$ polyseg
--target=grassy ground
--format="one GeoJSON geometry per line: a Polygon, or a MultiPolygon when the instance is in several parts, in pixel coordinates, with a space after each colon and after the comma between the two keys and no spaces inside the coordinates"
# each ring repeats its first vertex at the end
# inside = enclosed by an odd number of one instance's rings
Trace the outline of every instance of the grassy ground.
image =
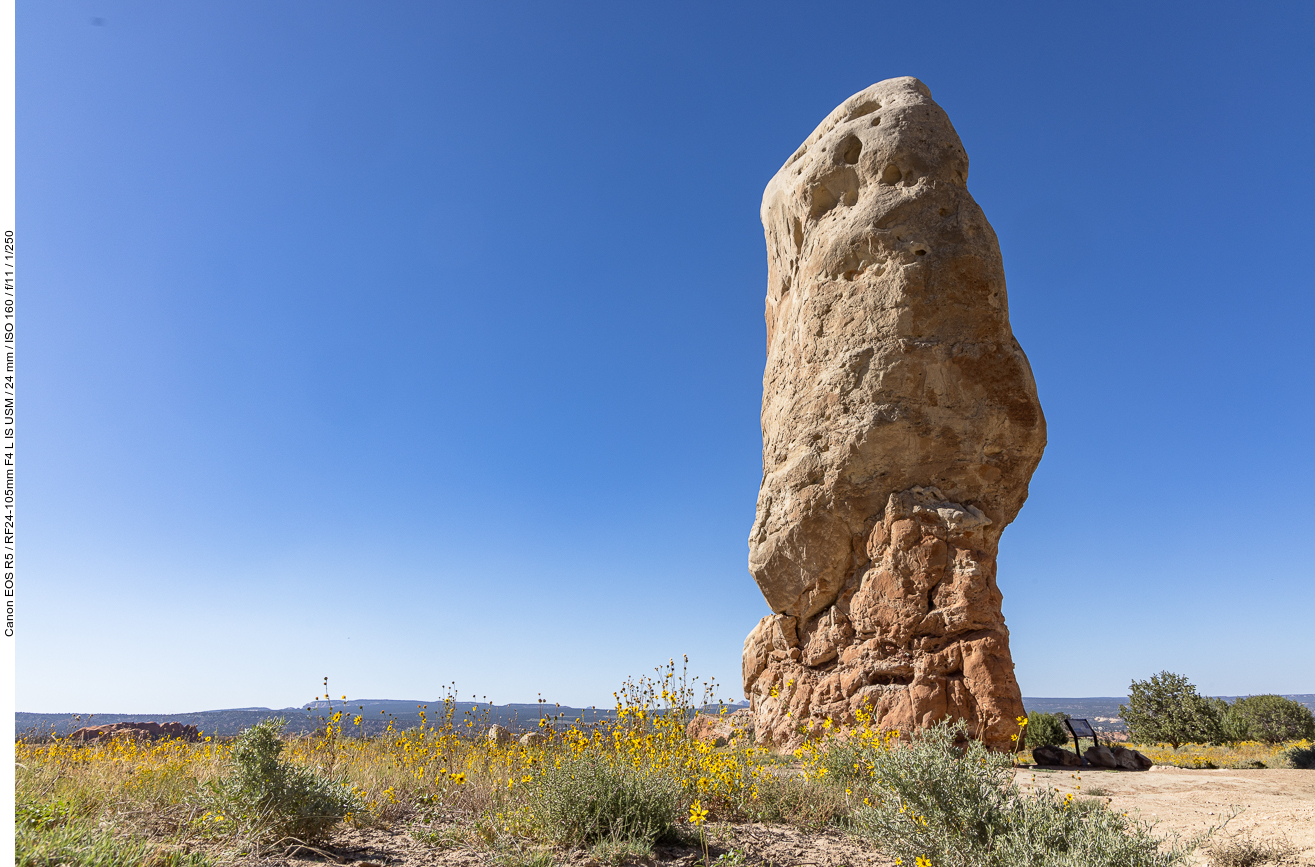
{"type": "Polygon", "coordinates": [[[878,730],[863,718],[842,738],[827,728],[794,755],[778,756],[739,738],[720,748],[686,737],[685,726],[696,705],[691,687],[673,665],[618,692],[618,723],[601,727],[572,726],[525,745],[490,741],[479,718],[463,717],[455,701],[427,709],[424,726],[368,738],[346,737],[356,719],[336,712],[317,735],[276,738],[269,731],[234,742],[20,743],[17,747],[17,864],[26,867],[259,863],[271,853],[312,852],[351,840],[358,850],[382,836],[405,832],[407,845],[430,852],[467,851],[475,861],[512,867],[582,860],[619,865],[670,846],[682,847],[684,863],[766,863],[746,840],[809,834],[813,850],[830,838],[836,863],[902,863],[917,867],[1033,863],[1043,850],[1048,863],[1139,867],[1182,863],[1188,850],[1156,840],[1141,823],[1106,809],[1101,800],[1016,787],[1009,756],[989,753],[951,726],[941,726],[913,739],[878,730]]]}

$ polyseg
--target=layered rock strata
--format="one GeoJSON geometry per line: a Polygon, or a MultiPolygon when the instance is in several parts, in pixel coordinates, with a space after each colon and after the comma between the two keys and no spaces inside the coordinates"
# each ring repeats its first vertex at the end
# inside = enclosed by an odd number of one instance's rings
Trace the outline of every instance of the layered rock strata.
{"type": "Polygon", "coordinates": [[[1022,711],[995,574],[999,535],[1018,513],[1045,445],[1045,424],[1030,367],[1010,328],[1003,265],[995,234],[966,187],[969,160],[950,121],[919,80],[899,77],[878,83],[846,100],[822,122],[768,184],[761,206],[769,259],[766,317],[768,348],[762,412],[764,474],[750,540],[750,569],[772,610],[744,642],[743,675],[760,742],[791,748],[826,719],[848,724],[861,707],[871,707],[881,728],[909,730],[948,716],[967,720],[971,735],[1007,749],[1022,711]]]}

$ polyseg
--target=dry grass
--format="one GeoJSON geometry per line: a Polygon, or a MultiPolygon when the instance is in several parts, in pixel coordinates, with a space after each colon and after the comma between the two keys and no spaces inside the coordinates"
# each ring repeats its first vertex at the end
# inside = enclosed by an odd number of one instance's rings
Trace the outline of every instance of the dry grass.
{"type": "Polygon", "coordinates": [[[1296,864],[1297,847],[1285,840],[1273,838],[1258,838],[1250,836],[1240,836],[1230,839],[1218,841],[1207,848],[1206,852],[1212,867],[1258,867],[1264,865],[1296,864]]]}
{"type": "MultiPolygon", "coordinates": [[[[470,829],[464,838],[497,853],[539,853],[538,844],[563,842],[550,809],[557,796],[588,800],[599,793],[568,788],[560,768],[585,760],[599,770],[599,778],[626,780],[620,804],[648,803],[651,792],[666,792],[671,821],[697,800],[722,817],[744,817],[745,810],[771,800],[781,786],[774,783],[764,799],[757,788],[770,773],[768,752],[743,743],[721,750],[685,737],[685,724],[695,711],[694,687],[672,662],[653,677],[627,683],[617,695],[619,722],[608,726],[571,726],[535,745],[500,745],[483,738],[487,719],[464,713],[453,698],[422,714],[422,726],[369,738],[346,737],[359,719],[334,711],[318,735],[285,737],[282,759],[350,788],[363,807],[347,819],[356,828],[408,826],[419,840],[432,832],[440,845],[450,825],[470,829]]],[[[222,780],[232,773],[232,742],[143,742],[126,739],[87,744],[59,740],[17,744],[19,808],[62,818],[24,838],[28,844],[71,820],[112,828],[124,838],[140,840],[171,839],[185,851],[202,850],[216,855],[258,849],[261,843],[214,796],[222,780]]],[[[632,843],[626,838],[608,844],[619,853],[632,843]]]]}
{"type": "MultiPolygon", "coordinates": [[[[686,724],[698,706],[692,685],[673,663],[617,692],[617,722],[598,726],[542,727],[549,736],[535,744],[497,744],[483,737],[487,720],[467,714],[454,699],[423,710],[422,726],[368,738],[347,737],[357,720],[339,709],[317,735],[285,737],[281,759],[351,789],[357,802],[343,837],[401,830],[425,848],[479,850],[486,861],[507,865],[550,864],[568,848],[603,864],[635,861],[663,834],[687,842],[713,823],[764,823],[809,831],[859,827],[890,786],[872,775],[898,734],[878,731],[867,717],[846,737],[836,737],[828,725],[793,757],[776,755],[738,740],[720,749],[686,737],[686,724]],[[578,829],[563,818],[585,813],[594,818],[578,829]]],[[[21,865],[129,865],[147,863],[142,846],[160,854],[152,863],[201,865],[207,858],[219,862],[269,849],[216,794],[233,771],[233,743],[207,740],[201,743],[116,741],[88,744],[60,741],[17,744],[17,798],[21,815],[34,817],[20,828],[20,850],[32,855],[21,865]],[[36,857],[37,848],[63,834],[72,837],[94,833],[109,855],[94,862],[74,856],[36,857]]],[[[1106,821],[1109,840],[1136,830],[1106,821]]],[[[1040,805],[1063,818],[1069,806],[1040,805]]],[[[945,755],[942,770],[954,766],[954,756],[945,755]]]]}

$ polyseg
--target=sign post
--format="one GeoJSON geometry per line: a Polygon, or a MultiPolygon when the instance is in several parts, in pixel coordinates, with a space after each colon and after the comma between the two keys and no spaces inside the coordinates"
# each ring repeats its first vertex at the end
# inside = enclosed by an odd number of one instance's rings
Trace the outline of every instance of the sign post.
{"type": "Polygon", "coordinates": [[[1073,719],[1069,718],[1064,720],[1064,724],[1074,739],[1076,753],[1081,759],[1082,755],[1079,742],[1079,738],[1090,738],[1097,747],[1099,744],[1096,734],[1087,719],[1073,719]]]}

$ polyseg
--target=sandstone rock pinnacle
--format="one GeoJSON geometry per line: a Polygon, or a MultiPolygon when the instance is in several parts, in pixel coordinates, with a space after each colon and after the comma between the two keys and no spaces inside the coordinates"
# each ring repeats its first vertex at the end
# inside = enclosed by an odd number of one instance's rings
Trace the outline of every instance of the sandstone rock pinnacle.
{"type": "Polygon", "coordinates": [[[760,741],[790,748],[828,717],[845,724],[865,705],[874,711],[880,728],[907,731],[947,716],[966,719],[971,733],[997,748],[1008,748],[1022,711],[995,574],[998,540],[1021,507],[1046,443],[1045,425],[1030,366],[1010,327],[1003,266],[996,235],[967,189],[968,157],[949,119],[920,81],[906,76],[881,82],[847,99],[822,122],[766,186],[761,210],[769,261],[766,319],[768,349],[761,420],[764,471],[750,543],[749,567],[772,610],[745,639],[742,673],[760,741]]]}

